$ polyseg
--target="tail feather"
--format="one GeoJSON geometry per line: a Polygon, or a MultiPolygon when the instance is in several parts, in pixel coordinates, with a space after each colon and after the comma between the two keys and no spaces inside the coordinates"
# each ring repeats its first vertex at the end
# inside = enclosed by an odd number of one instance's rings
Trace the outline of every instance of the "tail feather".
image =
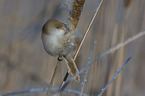
{"type": "MultiPolygon", "coordinates": [[[[64,57],[66,62],[67,68],[68,66],[69,72],[72,74],[70,75],[75,75],[78,71],[79,73],[79,71],[75,63],[73,58],[72,58],[70,54],[69,54],[65,56],[64,57]]],[[[80,81],[80,76],[78,75],[75,79],[76,81],[80,81]]]]}

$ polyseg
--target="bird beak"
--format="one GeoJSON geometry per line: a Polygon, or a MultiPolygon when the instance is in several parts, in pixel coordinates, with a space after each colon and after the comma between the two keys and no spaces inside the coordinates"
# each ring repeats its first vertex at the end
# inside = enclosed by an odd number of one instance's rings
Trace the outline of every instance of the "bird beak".
{"type": "Polygon", "coordinates": [[[66,28],[62,27],[61,30],[66,30],[66,28]]]}

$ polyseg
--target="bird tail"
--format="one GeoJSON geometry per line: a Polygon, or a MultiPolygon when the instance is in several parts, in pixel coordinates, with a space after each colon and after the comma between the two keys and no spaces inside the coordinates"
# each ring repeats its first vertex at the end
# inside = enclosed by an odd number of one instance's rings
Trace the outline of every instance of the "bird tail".
{"type": "MultiPolygon", "coordinates": [[[[68,66],[69,72],[72,74],[70,75],[74,75],[79,72],[79,71],[75,63],[73,58],[72,58],[70,54],[69,54],[65,56],[64,57],[66,62],[67,68],[68,66]]],[[[76,81],[80,81],[80,76],[78,75],[75,79],[76,81]]]]}

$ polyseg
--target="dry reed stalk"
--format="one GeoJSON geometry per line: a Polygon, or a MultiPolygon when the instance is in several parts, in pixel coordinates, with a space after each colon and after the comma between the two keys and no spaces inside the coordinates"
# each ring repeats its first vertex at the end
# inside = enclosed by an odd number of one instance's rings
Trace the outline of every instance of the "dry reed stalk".
{"type": "MultiPolygon", "coordinates": [[[[81,12],[83,9],[83,5],[82,4],[86,3],[85,2],[85,0],[75,0],[74,4],[73,5],[73,10],[70,12],[69,25],[68,25],[70,30],[75,29],[77,25],[79,18],[80,14],[81,16],[81,12]],[[76,7],[79,6],[78,8],[76,7]],[[80,5],[78,5],[79,3],[80,5]]],[[[85,32],[85,33],[81,41],[81,43],[80,43],[78,48],[74,56],[74,62],[76,60],[76,56],[77,57],[80,50],[82,46],[82,44],[83,44],[86,37],[92,25],[99,10],[103,2],[103,0],[101,0],[100,3],[99,3],[95,13],[94,14],[91,21],[90,22],[86,31],[85,32]]],[[[66,81],[68,76],[68,72],[67,72],[62,83],[61,84],[60,88],[63,86],[66,81]]]]}
{"type": "Polygon", "coordinates": [[[74,56],[74,60],[75,60],[79,52],[81,47],[82,47],[82,43],[83,44],[86,37],[93,23],[98,12],[103,2],[103,0],[101,0],[96,10],[96,11],[93,16],[87,28],[87,30],[86,30],[84,35],[79,46],[79,47],[74,56]]]}
{"type": "MultiPolygon", "coordinates": [[[[79,16],[81,15],[81,11],[84,10],[80,8],[82,7],[83,9],[83,5],[82,4],[86,3],[85,2],[85,0],[80,1],[82,0],[80,0],[79,3],[77,2],[79,0],[75,0],[73,7],[73,9],[70,13],[70,16],[69,21],[70,19],[69,24],[70,24],[69,27],[71,31],[72,29],[76,28],[79,18],[79,16]],[[78,8],[76,7],[79,6],[78,8]],[[77,4],[81,4],[79,5],[77,4]]],[[[101,0],[100,3],[99,3],[95,13],[94,14],[91,21],[90,22],[86,31],[85,32],[85,33],[81,41],[81,43],[80,43],[78,48],[74,56],[74,62],[76,60],[76,56],[77,57],[80,50],[82,46],[82,44],[83,44],[86,37],[95,19],[95,17],[96,17],[99,10],[103,2],[103,0],[101,0]]],[[[65,83],[68,77],[68,72],[67,72],[64,78],[62,83],[61,83],[60,88],[61,90],[61,88],[65,83]]]]}
{"type": "MultiPolygon", "coordinates": [[[[54,72],[50,82],[49,88],[47,92],[46,96],[50,96],[50,91],[54,80],[54,76],[55,77],[58,65],[59,63],[60,65],[60,61],[58,60],[57,59],[57,64],[56,64],[54,72]]],[[[62,58],[63,52],[61,52],[60,56],[57,58],[62,58]]]]}
{"type": "MultiPolygon", "coordinates": [[[[69,30],[71,31],[75,29],[78,23],[81,13],[82,12],[85,1],[86,0],[74,0],[74,2],[72,6],[72,9],[69,14],[68,25],[69,30]]],[[[61,88],[67,79],[69,74],[68,70],[60,86],[60,88],[61,88]]],[[[77,58],[74,58],[74,62],[75,60],[77,58]]],[[[74,56],[77,57],[77,54],[74,56]]]]}

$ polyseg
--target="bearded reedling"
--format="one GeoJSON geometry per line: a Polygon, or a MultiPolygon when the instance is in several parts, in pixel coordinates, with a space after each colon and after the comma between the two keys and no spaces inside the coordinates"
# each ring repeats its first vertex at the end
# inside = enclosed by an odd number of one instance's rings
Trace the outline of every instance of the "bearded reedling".
{"type": "MultiPolygon", "coordinates": [[[[70,52],[74,45],[74,33],[67,28],[66,24],[63,23],[55,19],[51,19],[47,21],[44,25],[42,29],[42,40],[44,48],[46,51],[46,52],[52,56],[59,56],[61,53],[62,51],[63,57],[64,57],[66,62],[67,62],[67,66],[71,75],[75,75],[79,71],[73,59],[70,54],[70,52]]],[[[77,81],[81,80],[79,75],[74,79],[77,81]]]]}

